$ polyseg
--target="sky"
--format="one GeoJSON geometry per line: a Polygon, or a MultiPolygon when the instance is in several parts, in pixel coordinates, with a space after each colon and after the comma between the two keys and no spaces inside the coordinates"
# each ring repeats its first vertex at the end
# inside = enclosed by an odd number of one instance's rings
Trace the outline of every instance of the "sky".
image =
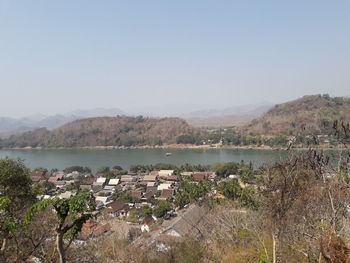
{"type": "Polygon", "coordinates": [[[333,96],[350,96],[350,0],[324,0],[266,1],[183,0],[169,1],[165,0],[101,1],[78,0],[38,1],[0,0],[0,116],[16,117],[36,113],[52,114],[66,112],[77,109],[103,108],[120,108],[126,112],[168,111],[187,111],[209,108],[221,108],[248,104],[279,103],[310,94],[328,93],[333,96]]]}

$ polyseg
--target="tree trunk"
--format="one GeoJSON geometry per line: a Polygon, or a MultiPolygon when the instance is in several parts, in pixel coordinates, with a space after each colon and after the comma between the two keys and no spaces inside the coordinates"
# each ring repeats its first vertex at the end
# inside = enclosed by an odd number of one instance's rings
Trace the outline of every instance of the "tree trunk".
{"type": "Polygon", "coordinates": [[[0,262],[6,262],[5,252],[7,243],[7,239],[5,238],[4,237],[0,251],[0,262]]]}
{"type": "Polygon", "coordinates": [[[275,234],[272,235],[273,247],[273,263],[274,263],[278,262],[276,260],[276,241],[275,234]]]}
{"type": "Polygon", "coordinates": [[[56,246],[59,256],[59,262],[62,263],[66,263],[64,247],[63,238],[64,233],[62,232],[57,232],[56,239],[56,246]]]}

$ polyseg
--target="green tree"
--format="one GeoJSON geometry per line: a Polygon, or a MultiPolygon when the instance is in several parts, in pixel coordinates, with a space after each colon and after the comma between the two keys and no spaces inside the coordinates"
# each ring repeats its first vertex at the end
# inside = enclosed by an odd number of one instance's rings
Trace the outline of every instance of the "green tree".
{"type": "Polygon", "coordinates": [[[0,203],[0,237],[2,240],[2,244],[0,254],[0,259],[5,261],[4,252],[5,253],[9,239],[13,238],[18,229],[22,226],[20,224],[23,213],[27,206],[31,204],[35,199],[35,195],[32,188],[32,183],[29,174],[29,169],[25,166],[21,160],[17,159],[18,160],[6,158],[0,160],[0,190],[1,194],[0,203]]]}
{"type": "Polygon", "coordinates": [[[161,200],[161,202],[160,200],[154,209],[153,208],[153,213],[156,217],[161,218],[165,216],[167,212],[171,210],[172,208],[172,204],[166,201],[161,200]]]}
{"type": "Polygon", "coordinates": [[[84,192],[68,199],[61,199],[57,198],[44,200],[37,203],[32,206],[28,212],[25,222],[27,224],[29,224],[36,212],[41,211],[48,209],[54,209],[58,222],[55,228],[56,236],[56,248],[58,252],[59,256],[59,263],[65,263],[66,261],[65,252],[81,230],[84,223],[89,219],[93,217],[92,211],[95,210],[95,201],[91,194],[87,192],[84,192]],[[65,247],[64,242],[64,238],[68,239],[68,243],[65,247]]]}
{"type": "Polygon", "coordinates": [[[231,179],[233,180],[220,182],[217,186],[217,190],[223,195],[227,198],[232,199],[237,199],[240,195],[241,191],[241,187],[239,185],[237,180],[235,179],[231,179]]]}

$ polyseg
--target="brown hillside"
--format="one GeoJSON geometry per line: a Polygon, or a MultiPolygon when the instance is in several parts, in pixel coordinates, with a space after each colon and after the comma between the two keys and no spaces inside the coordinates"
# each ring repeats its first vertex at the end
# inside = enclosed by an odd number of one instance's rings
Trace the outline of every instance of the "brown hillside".
{"type": "Polygon", "coordinates": [[[277,105],[276,105],[260,118],[252,121],[249,125],[245,126],[243,130],[252,135],[276,135],[280,134],[291,135],[301,131],[312,133],[318,132],[323,133],[330,133],[333,120],[339,120],[350,121],[350,98],[337,97],[333,98],[326,95],[309,95],[293,101],[277,105]]]}
{"type": "Polygon", "coordinates": [[[83,119],[72,122],[54,130],[50,131],[43,129],[38,129],[34,131],[24,133],[20,135],[15,135],[6,140],[2,141],[2,147],[24,147],[28,146],[35,147],[72,147],[95,146],[123,146],[146,145],[157,145],[162,144],[175,143],[177,136],[186,134],[190,134],[194,131],[185,121],[177,118],[146,118],[141,116],[137,117],[119,117],[103,117],[83,119]]]}

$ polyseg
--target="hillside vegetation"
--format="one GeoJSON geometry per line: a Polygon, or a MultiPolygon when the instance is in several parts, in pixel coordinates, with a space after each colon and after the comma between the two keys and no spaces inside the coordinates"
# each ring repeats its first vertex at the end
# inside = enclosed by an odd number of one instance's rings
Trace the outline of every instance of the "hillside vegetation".
{"type": "Polygon", "coordinates": [[[14,135],[7,139],[0,141],[0,147],[73,147],[94,146],[112,146],[157,145],[175,143],[177,137],[186,134],[192,134],[194,131],[185,121],[178,118],[146,118],[141,116],[133,117],[118,116],[116,117],[102,117],[77,120],[50,131],[44,128],[39,129],[18,135],[14,135]]]}
{"type": "Polygon", "coordinates": [[[301,132],[312,134],[322,133],[327,134],[331,131],[332,125],[335,120],[350,122],[350,98],[336,97],[333,98],[326,94],[324,95],[315,95],[305,96],[299,99],[282,104],[276,105],[260,118],[253,121],[242,130],[251,135],[294,135],[301,132]]]}

